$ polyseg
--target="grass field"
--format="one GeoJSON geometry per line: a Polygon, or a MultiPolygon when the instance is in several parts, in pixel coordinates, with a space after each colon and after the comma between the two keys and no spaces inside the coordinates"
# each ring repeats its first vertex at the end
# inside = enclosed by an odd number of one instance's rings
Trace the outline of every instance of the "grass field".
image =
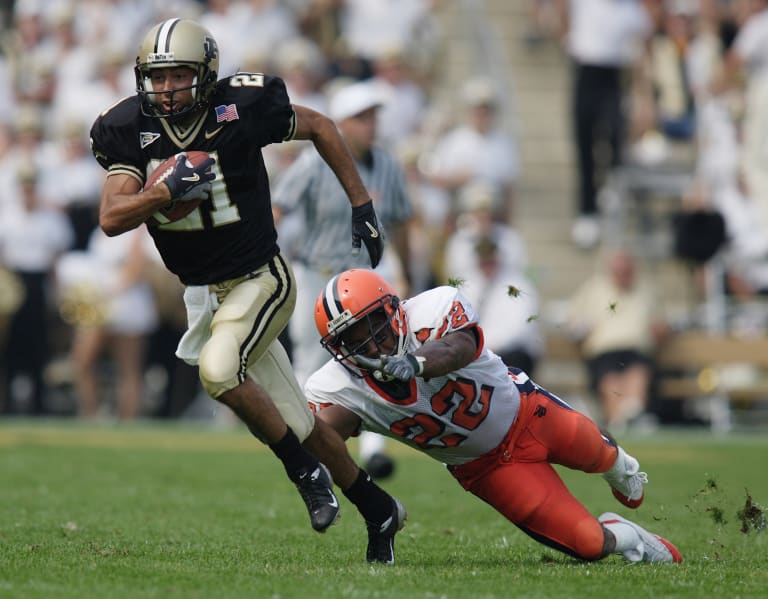
{"type": "Polygon", "coordinates": [[[397,537],[398,563],[392,567],[365,564],[365,535],[362,519],[341,495],[343,518],[323,536],[313,532],[299,497],[276,460],[244,431],[209,431],[184,425],[88,426],[72,423],[0,422],[0,598],[284,598],[313,597],[326,598],[689,597],[768,597],[768,530],[756,531],[765,517],[759,506],[768,507],[768,435],[713,437],[708,432],[666,431],[649,438],[625,438],[622,444],[640,460],[650,479],[645,504],[634,513],[617,503],[600,477],[562,471],[573,492],[596,514],[610,510],[629,517],[675,542],[687,560],[680,566],[628,565],[617,555],[597,563],[581,563],[535,543],[484,504],[461,489],[439,464],[403,447],[394,448],[399,470],[384,486],[404,501],[409,511],[408,527],[397,537]],[[749,496],[756,506],[743,514],[749,496]]]}

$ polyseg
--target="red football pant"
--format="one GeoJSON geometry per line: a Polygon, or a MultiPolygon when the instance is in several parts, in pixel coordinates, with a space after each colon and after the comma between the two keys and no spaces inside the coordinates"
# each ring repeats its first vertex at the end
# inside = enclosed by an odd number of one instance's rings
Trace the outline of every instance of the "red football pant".
{"type": "Polygon", "coordinates": [[[551,464],[558,464],[589,473],[605,473],[614,463],[617,456],[617,447],[600,432],[594,422],[544,390],[532,386],[529,382],[525,393],[521,387],[521,401],[518,417],[504,440],[497,449],[469,463],[449,469],[466,489],[485,501],[533,538],[556,549],[583,559],[592,560],[602,557],[604,537],[601,525],[569,491],[551,464]]]}

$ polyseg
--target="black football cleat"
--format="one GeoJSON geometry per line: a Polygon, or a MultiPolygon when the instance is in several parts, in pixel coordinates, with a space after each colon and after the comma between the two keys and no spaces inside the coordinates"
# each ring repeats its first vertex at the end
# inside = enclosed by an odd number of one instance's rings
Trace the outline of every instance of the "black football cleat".
{"type": "Polygon", "coordinates": [[[332,489],[332,482],[324,464],[318,464],[314,469],[308,468],[300,471],[294,482],[306,505],[313,529],[322,533],[336,521],[339,515],[339,503],[332,489]]]}
{"type": "Polygon", "coordinates": [[[368,538],[368,542],[366,558],[369,563],[381,563],[391,565],[395,564],[394,543],[395,534],[404,527],[407,516],[406,510],[400,501],[393,498],[393,507],[392,514],[383,523],[379,524],[367,522],[368,538]]]}

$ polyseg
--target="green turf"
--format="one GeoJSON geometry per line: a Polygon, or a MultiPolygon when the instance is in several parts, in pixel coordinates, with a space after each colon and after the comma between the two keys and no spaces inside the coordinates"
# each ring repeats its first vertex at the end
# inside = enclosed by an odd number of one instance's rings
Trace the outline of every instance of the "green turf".
{"type": "Polygon", "coordinates": [[[439,464],[403,447],[396,450],[398,471],[384,486],[404,501],[410,514],[407,528],[397,537],[398,563],[393,567],[367,565],[364,560],[365,536],[361,518],[342,496],[342,520],[324,535],[313,533],[300,498],[273,457],[243,431],[216,432],[177,426],[90,427],[73,423],[0,422],[0,598],[133,598],[326,597],[330,598],[685,597],[766,597],[768,593],[768,531],[756,532],[752,526],[760,524],[760,507],[754,508],[751,522],[740,516],[749,495],[758,506],[768,506],[768,435],[713,437],[709,433],[665,432],[650,438],[627,438],[623,444],[650,474],[646,503],[635,513],[616,503],[600,477],[562,471],[573,492],[596,514],[611,509],[675,541],[687,560],[681,566],[626,565],[618,555],[597,563],[583,564],[533,542],[482,502],[462,490],[439,464]],[[740,532],[746,520],[751,530],[740,532]]]}

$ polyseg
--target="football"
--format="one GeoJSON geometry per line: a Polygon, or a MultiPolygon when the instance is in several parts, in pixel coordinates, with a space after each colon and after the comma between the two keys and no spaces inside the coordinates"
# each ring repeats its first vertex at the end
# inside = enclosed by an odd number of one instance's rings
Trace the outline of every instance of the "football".
{"type": "MultiPolygon", "coordinates": [[[[148,226],[156,226],[177,221],[185,217],[197,208],[202,200],[192,200],[194,201],[176,202],[172,202],[168,205],[160,209],[146,221],[148,226]]],[[[157,167],[151,174],[144,187],[144,190],[164,181],[172,172],[176,163],[176,157],[175,155],[160,163],[157,167]]],[[[203,151],[187,151],[187,161],[194,166],[198,165],[210,157],[208,153],[203,151]]]]}

